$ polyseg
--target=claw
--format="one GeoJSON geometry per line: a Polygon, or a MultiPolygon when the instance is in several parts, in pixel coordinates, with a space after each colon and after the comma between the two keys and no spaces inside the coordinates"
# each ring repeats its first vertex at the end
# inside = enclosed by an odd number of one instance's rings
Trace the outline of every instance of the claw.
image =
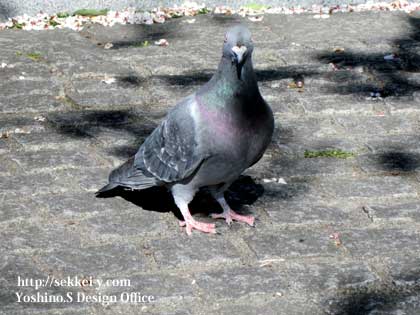
{"type": "Polygon", "coordinates": [[[193,219],[189,219],[185,221],[179,221],[179,223],[181,227],[186,226],[186,231],[187,235],[191,235],[192,234],[192,230],[195,229],[200,231],[206,233],[216,234],[215,224],[206,223],[197,221],[193,219]]]}
{"type": "Polygon", "coordinates": [[[254,226],[255,218],[252,216],[247,216],[241,215],[237,213],[230,209],[229,211],[218,214],[220,213],[211,214],[211,217],[216,219],[220,218],[224,218],[225,219],[227,224],[230,226],[233,220],[241,222],[244,222],[251,226],[254,226]]]}
{"type": "Polygon", "coordinates": [[[233,222],[232,218],[229,214],[227,217],[224,213],[218,214],[220,213],[214,213],[210,215],[213,219],[217,219],[224,218],[225,220],[229,227],[230,225],[231,227],[232,222],[233,222]]]}

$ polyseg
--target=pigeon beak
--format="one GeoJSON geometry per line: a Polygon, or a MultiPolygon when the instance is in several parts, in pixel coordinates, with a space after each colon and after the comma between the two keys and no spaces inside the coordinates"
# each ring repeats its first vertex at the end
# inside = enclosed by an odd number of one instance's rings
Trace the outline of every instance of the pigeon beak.
{"type": "Polygon", "coordinates": [[[241,73],[243,64],[244,56],[247,50],[246,46],[242,46],[238,47],[239,46],[235,46],[232,48],[233,56],[233,61],[236,63],[237,71],[238,78],[240,81],[241,77],[241,73]]]}
{"type": "Polygon", "coordinates": [[[244,55],[245,54],[247,50],[246,46],[242,46],[238,47],[239,46],[234,46],[232,49],[232,51],[236,57],[237,63],[242,63],[244,55]]]}

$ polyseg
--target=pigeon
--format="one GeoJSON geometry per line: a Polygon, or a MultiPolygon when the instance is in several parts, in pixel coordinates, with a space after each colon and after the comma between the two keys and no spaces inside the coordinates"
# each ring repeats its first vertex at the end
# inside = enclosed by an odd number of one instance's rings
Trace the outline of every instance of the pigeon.
{"type": "Polygon", "coordinates": [[[201,222],[194,219],[188,207],[196,192],[202,188],[206,188],[222,207],[223,212],[210,215],[215,219],[223,217],[229,226],[234,220],[254,226],[254,217],[239,214],[232,210],[226,201],[224,193],[242,172],[259,161],[271,141],[274,127],[274,119],[271,109],[260,94],[252,62],[253,44],[250,31],[244,25],[236,25],[228,30],[224,39],[222,57],[216,72],[209,81],[195,92],[182,100],[168,112],[167,116],[153,132],[148,136],[135,155],[118,168],[111,172],[108,184],[97,192],[98,196],[119,186],[127,189],[141,190],[156,186],[164,186],[171,192],[175,202],[183,217],[179,223],[190,236],[193,229],[207,233],[216,233],[215,224],[201,222]]]}

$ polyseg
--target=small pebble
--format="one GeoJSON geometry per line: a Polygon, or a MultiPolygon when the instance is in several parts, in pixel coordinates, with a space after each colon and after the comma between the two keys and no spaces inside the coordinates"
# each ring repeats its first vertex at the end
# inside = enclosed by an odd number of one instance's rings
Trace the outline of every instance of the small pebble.
{"type": "Polygon", "coordinates": [[[111,43],[107,43],[104,45],[104,49],[108,49],[107,50],[112,48],[113,46],[113,44],[111,43]]]}

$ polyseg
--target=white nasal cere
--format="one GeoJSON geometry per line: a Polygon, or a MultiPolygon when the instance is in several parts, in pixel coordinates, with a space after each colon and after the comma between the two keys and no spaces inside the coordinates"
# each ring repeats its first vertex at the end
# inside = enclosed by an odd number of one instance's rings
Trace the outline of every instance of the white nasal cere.
{"type": "Polygon", "coordinates": [[[232,49],[233,52],[237,55],[239,63],[240,62],[241,62],[243,56],[247,49],[246,46],[240,46],[242,47],[234,46],[232,49]]]}

